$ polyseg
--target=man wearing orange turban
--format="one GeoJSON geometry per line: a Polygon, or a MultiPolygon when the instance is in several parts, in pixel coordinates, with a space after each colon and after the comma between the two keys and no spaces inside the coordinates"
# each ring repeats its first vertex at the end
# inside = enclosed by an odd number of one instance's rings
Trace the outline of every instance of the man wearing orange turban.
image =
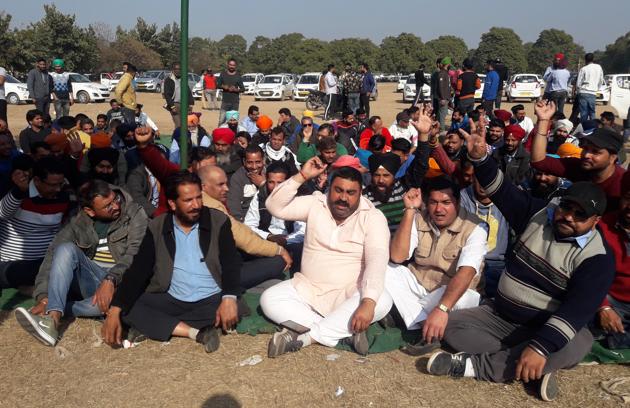
{"type": "Polygon", "coordinates": [[[265,115],[261,115],[257,121],[256,124],[259,129],[259,131],[252,136],[251,144],[256,145],[263,145],[268,142],[269,142],[269,138],[271,133],[271,129],[273,125],[273,121],[270,117],[265,115]]]}

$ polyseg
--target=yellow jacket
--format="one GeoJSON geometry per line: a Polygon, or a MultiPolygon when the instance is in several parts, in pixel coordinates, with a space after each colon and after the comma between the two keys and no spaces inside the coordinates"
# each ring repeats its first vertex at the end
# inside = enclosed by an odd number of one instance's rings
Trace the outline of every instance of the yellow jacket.
{"type": "Polygon", "coordinates": [[[276,243],[269,241],[263,239],[244,224],[240,222],[230,215],[224,205],[219,201],[211,197],[204,192],[202,196],[203,198],[203,205],[209,208],[216,209],[226,214],[230,218],[231,224],[231,228],[237,248],[253,256],[272,257],[278,254],[279,247],[276,243]]]}
{"type": "Polygon", "coordinates": [[[115,94],[117,101],[127,108],[131,109],[135,109],[136,105],[136,95],[135,90],[132,83],[134,77],[129,73],[125,73],[121,78],[115,89],[115,94]]]}

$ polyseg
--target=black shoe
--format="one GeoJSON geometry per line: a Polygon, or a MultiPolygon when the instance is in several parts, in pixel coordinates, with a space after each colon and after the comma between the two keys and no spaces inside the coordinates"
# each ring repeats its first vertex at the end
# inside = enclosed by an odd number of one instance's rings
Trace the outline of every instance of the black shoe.
{"type": "Polygon", "coordinates": [[[424,339],[420,338],[419,341],[413,344],[407,344],[401,347],[400,351],[408,355],[413,356],[419,356],[427,354],[436,350],[441,347],[441,343],[437,340],[427,343],[424,339]]]}
{"type": "Polygon", "coordinates": [[[471,355],[468,353],[461,352],[456,354],[452,354],[444,351],[439,351],[431,356],[427,363],[427,372],[432,375],[441,376],[462,377],[464,376],[466,361],[471,355]]]}
{"type": "Polygon", "coordinates": [[[538,389],[541,399],[548,402],[552,401],[558,396],[559,392],[559,387],[556,372],[550,372],[552,373],[545,374],[540,381],[538,389]]]}
{"type": "Polygon", "coordinates": [[[208,353],[212,353],[218,349],[220,344],[219,329],[211,326],[209,326],[200,330],[196,337],[196,341],[204,346],[204,350],[208,353]]]}
{"type": "Polygon", "coordinates": [[[378,321],[378,324],[384,329],[391,328],[395,328],[396,326],[396,322],[393,316],[389,313],[384,317],[384,318],[378,321]]]}
{"type": "Polygon", "coordinates": [[[145,335],[133,327],[130,327],[127,333],[126,338],[130,343],[140,343],[146,340],[148,340],[147,339],[146,335],[145,335]]]}

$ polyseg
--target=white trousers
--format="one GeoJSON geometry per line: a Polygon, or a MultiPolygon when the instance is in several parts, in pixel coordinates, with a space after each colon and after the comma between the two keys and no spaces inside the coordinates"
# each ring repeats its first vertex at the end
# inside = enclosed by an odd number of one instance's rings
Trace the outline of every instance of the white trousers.
{"type": "MultiPolygon", "coordinates": [[[[358,292],[340,305],[327,316],[323,316],[316,312],[296,291],[290,279],[271,287],[263,292],[260,301],[261,309],[267,317],[278,324],[290,320],[311,329],[309,334],[313,340],[325,346],[334,347],[342,339],[352,336],[350,325],[353,315],[360,303],[360,296],[358,292]]],[[[373,322],[380,320],[387,315],[392,306],[392,298],[384,291],[378,300],[376,304],[373,322]]]]}
{"type": "MultiPolygon", "coordinates": [[[[418,281],[415,276],[407,267],[390,263],[387,268],[386,274],[385,285],[386,291],[390,294],[399,313],[403,319],[408,329],[415,330],[420,328],[422,322],[426,319],[433,309],[439,305],[444,292],[447,286],[440,287],[429,293],[418,281]]],[[[480,297],[479,293],[468,288],[451,310],[471,308],[479,305],[480,297]]]]}

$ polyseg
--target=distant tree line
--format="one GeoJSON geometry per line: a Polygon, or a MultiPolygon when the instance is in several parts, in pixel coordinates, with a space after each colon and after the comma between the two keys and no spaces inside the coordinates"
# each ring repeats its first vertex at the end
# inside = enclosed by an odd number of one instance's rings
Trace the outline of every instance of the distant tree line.
{"type": "MultiPolygon", "coordinates": [[[[524,43],[511,28],[493,27],[481,35],[477,49],[469,49],[463,39],[448,34],[426,42],[410,32],[384,38],[379,45],[366,38],[349,38],[327,41],[305,37],[299,33],[285,34],[275,38],[258,36],[248,45],[246,39],[238,34],[230,34],[217,41],[208,38],[192,37],[189,42],[189,68],[196,73],[206,68],[221,69],[228,58],[237,58],[241,71],[257,71],[265,73],[282,72],[299,73],[322,70],[330,63],[341,65],[348,62],[354,65],[366,61],[374,72],[397,73],[413,72],[422,62],[431,71],[437,58],[448,56],[458,63],[467,57],[471,57],[480,72],[486,59],[501,58],[512,72],[542,73],[556,52],[562,52],[568,57],[569,69],[576,71],[583,62],[584,48],[574,42],[572,36],[559,29],[544,29],[534,43],[524,43]]],[[[134,27],[128,30],[99,23],[84,27],[79,26],[74,15],[63,14],[53,5],[44,5],[44,18],[21,29],[11,27],[11,15],[0,11],[0,65],[15,73],[28,72],[37,58],[64,58],[68,69],[81,72],[119,71],[122,61],[131,61],[141,69],[170,67],[179,57],[180,28],[176,22],[160,27],[139,17],[134,27]]],[[[601,51],[595,52],[606,73],[630,72],[630,31],[601,51]]]]}

